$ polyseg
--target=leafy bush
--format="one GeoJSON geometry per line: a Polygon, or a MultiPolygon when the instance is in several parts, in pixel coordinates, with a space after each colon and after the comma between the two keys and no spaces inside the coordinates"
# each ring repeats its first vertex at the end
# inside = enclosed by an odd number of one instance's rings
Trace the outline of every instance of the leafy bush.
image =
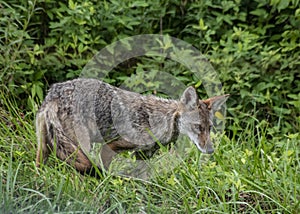
{"type": "MultiPolygon", "coordinates": [[[[0,210],[4,212],[68,212],[85,211],[94,213],[109,212],[170,212],[170,211],[187,213],[196,212],[261,212],[296,213],[299,209],[299,188],[300,67],[300,5],[299,0],[220,0],[190,1],[164,0],[160,1],[140,0],[119,1],[115,0],[100,1],[92,0],[64,0],[60,1],[48,0],[0,0],[0,181],[0,210]],[[48,164],[41,171],[34,166],[35,139],[32,119],[46,92],[48,86],[55,82],[76,78],[88,62],[100,49],[120,39],[140,34],[166,34],[190,43],[204,54],[210,61],[218,73],[225,92],[232,94],[227,103],[228,117],[227,133],[220,138],[215,154],[209,157],[202,155],[194,148],[178,168],[149,182],[131,179],[121,179],[109,175],[100,181],[89,177],[82,177],[63,163],[51,157],[48,164]]],[[[124,84],[144,92],[145,87],[155,93],[162,81],[153,77],[161,72],[165,72],[186,85],[195,85],[201,97],[206,96],[202,81],[193,74],[190,69],[171,60],[160,57],[136,57],[121,64],[106,76],[105,81],[119,86],[124,84]]],[[[170,85],[178,82],[169,81],[170,85]]]]}
{"type": "MultiPolygon", "coordinates": [[[[229,115],[231,119],[230,124],[238,123],[242,127],[253,117],[268,121],[270,128],[270,135],[296,132],[299,128],[300,118],[300,81],[299,70],[300,18],[299,1],[292,0],[286,1],[281,0],[269,1],[228,1],[215,0],[201,1],[183,1],[167,0],[160,2],[146,0],[114,1],[86,1],[82,0],[76,1],[71,0],[58,2],[53,0],[41,1],[13,1],[8,2],[0,1],[1,23],[1,36],[0,40],[1,52],[0,62],[2,86],[6,85],[10,90],[10,96],[17,97],[22,108],[36,110],[41,101],[48,85],[54,82],[75,78],[79,75],[82,69],[97,51],[109,44],[122,38],[142,34],[167,34],[188,42],[200,50],[208,57],[218,73],[226,91],[232,95],[229,101],[229,115]]],[[[107,81],[116,84],[127,79],[132,74],[137,74],[146,70],[151,71],[143,77],[152,76],[154,72],[163,69],[175,76],[186,84],[192,84],[201,88],[201,82],[197,81],[187,70],[169,61],[147,57],[134,60],[119,65],[117,73],[112,73],[107,81]]],[[[131,86],[137,85],[137,80],[131,79],[131,86]]],[[[202,95],[206,91],[199,90],[202,95]]]]}
{"type": "Polygon", "coordinates": [[[206,52],[216,69],[220,73],[220,77],[224,84],[225,90],[232,95],[230,101],[233,107],[229,109],[233,120],[242,124],[242,121],[248,123],[252,116],[268,121],[274,132],[280,134],[298,131],[299,127],[300,75],[299,71],[300,65],[299,58],[300,30],[299,1],[260,1],[206,1],[202,4],[192,3],[188,10],[186,27],[183,31],[182,38],[191,42],[206,52]]]}

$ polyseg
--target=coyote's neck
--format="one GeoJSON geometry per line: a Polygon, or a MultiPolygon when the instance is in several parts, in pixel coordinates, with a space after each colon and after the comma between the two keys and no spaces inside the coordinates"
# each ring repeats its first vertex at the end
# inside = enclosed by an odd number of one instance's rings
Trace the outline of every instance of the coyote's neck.
{"type": "Polygon", "coordinates": [[[178,121],[179,114],[178,113],[179,106],[179,102],[175,100],[159,98],[154,96],[146,96],[144,100],[145,106],[147,106],[147,109],[149,117],[149,123],[153,134],[158,137],[158,139],[162,144],[166,144],[172,141],[176,141],[179,134],[178,121]]]}

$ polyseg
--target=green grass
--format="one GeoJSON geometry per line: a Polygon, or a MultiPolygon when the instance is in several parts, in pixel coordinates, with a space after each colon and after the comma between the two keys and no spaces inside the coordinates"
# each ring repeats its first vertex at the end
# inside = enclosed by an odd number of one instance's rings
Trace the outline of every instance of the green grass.
{"type": "Polygon", "coordinates": [[[159,175],[147,181],[140,179],[113,176],[109,173],[98,179],[88,176],[81,175],[64,163],[52,156],[47,164],[38,169],[34,165],[36,142],[33,123],[33,113],[24,114],[17,108],[15,103],[7,100],[2,93],[1,99],[0,116],[0,213],[126,213],[284,213],[300,213],[300,136],[296,133],[280,137],[272,136],[272,128],[264,121],[257,121],[254,117],[247,127],[239,127],[239,122],[234,122],[231,129],[242,130],[230,139],[225,135],[219,140],[219,144],[213,156],[202,155],[196,148],[192,149],[187,157],[177,167],[170,171],[159,175]]]}

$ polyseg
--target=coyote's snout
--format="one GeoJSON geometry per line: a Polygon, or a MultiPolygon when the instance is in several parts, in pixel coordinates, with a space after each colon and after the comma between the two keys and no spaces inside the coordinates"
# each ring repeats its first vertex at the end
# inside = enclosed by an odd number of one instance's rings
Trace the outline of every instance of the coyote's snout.
{"type": "Polygon", "coordinates": [[[101,170],[101,166],[108,167],[112,159],[117,153],[128,150],[135,151],[137,156],[151,157],[159,147],[158,142],[164,146],[177,139],[179,133],[186,134],[202,153],[213,153],[214,149],[210,137],[210,132],[212,125],[213,112],[219,108],[226,100],[227,95],[213,97],[206,100],[199,100],[196,91],[193,87],[188,87],[184,92],[179,100],[162,99],[151,95],[145,96],[117,88],[98,80],[92,79],[75,79],[75,80],[53,85],[39,110],[36,117],[36,129],[38,144],[36,163],[38,167],[42,161],[46,161],[50,152],[54,150],[57,157],[68,162],[81,172],[86,172],[92,169],[94,162],[101,170]],[[101,150],[95,150],[95,145],[102,145],[101,150]],[[94,156],[101,160],[93,160],[94,156]]]}
{"type": "Polygon", "coordinates": [[[199,100],[197,95],[195,89],[189,86],[185,91],[181,99],[181,103],[183,110],[180,110],[181,114],[179,118],[179,124],[180,132],[189,136],[189,137],[201,152],[210,154],[214,152],[213,144],[210,139],[210,132],[213,125],[212,121],[213,117],[213,112],[217,110],[226,100],[227,95],[218,96],[210,98],[206,100],[199,100]]]}

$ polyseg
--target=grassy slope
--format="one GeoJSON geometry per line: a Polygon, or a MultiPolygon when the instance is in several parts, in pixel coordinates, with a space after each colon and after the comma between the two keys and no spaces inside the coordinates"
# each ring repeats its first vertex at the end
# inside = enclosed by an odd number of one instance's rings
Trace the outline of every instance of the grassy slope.
{"type": "MultiPolygon", "coordinates": [[[[48,164],[40,170],[36,169],[34,163],[36,143],[33,124],[32,115],[22,115],[15,107],[14,103],[5,103],[10,112],[0,109],[0,187],[1,191],[0,200],[0,213],[64,213],[69,212],[108,213],[112,212],[119,213],[210,213],[238,213],[242,212],[253,213],[298,213],[300,209],[300,138],[299,134],[270,139],[266,138],[268,128],[266,123],[257,121],[253,118],[253,123],[243,129],[245,130],[233,139],[223,136],[216,152],[213,156],[203,156],[195,148],[183,163],[171,172],[164,174],[149,181],[145,181],[137,179],[126,179],[112,176],[108,174],[100,179],[80,175],[68,166],[52,157],[48,164]]],[[[5,102],[9,102],[2,97],[5,102]]],[[[239,129],[238,124],[234,124],[239,129]]]]}

